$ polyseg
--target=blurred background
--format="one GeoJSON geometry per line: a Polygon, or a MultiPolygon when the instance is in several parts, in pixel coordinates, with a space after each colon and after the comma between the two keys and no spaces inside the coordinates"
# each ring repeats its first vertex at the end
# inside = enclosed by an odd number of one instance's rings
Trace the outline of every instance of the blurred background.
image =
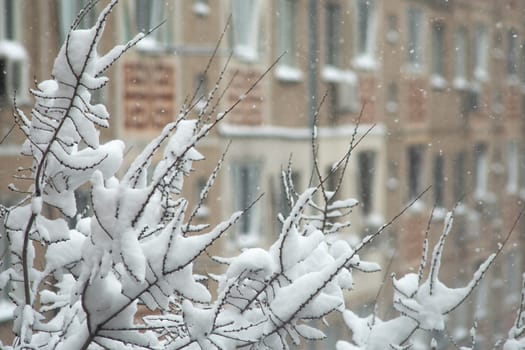
{"type": "MultiPolygon", "coordinates": [[[[102,131],[103,138],[121,138],[127,143],[128,161],[183,109],[192,109],[191,115],[217,115],[241,98],[241,102],[198,148],[207,160],[195,164],[195,173],[185,181],[185,195],[194,204],[228,142],[232,142],[215,185],[199,214],[199,221],[214,223],[245,207],[263,192],[264,196],[212,252],[228,257],[246,246],[266,245],[276,238],[281,227],[275,215],[289,211],[281,182],[281,173],[290,163],[296,188],[301,191],[310,185],[313,162],[311,138],[316,110],[318,115],[319,167],[326,174],[345,153],[353,135],[362,139],[353,152],[338,196],[357,198],[360,203],[351,216],[352,226],[342,235],[352,244],[384,225],[429,185],[433,188],[393,223],[362,257],[379,262],[385,269],[379,274],[355,277],[355,290],[348,294],[348,305],[364,316],[374,310],[383,320],[394,314],[391,301],[390,274],[417,270],[425,231],[430,221],[431,243],[439,237],[446,212],[455,207],[455,223],[446,247],[441,279],[453,288],[466,285],[479,265],[510,230],[525,195],[525,20],[525,1],[512,0],[121,0],[110,18],[100,52],[132,38],[136,33],[160,26],[109,69],[110,83],[92,97],[107,106],[112,116],[110,129],[102,131]],[[246,94],[256,81],[282,55],[273,68],[246,94]],[[222,32],[224,37],[215,50],[222,32]]],[[[29,115],[33,100],[28,90],[51,75],[54,59],[74,19],[88,0],[0,0],[0,140],[0,203],[14,204],[22,195],[8,189],[10,182],[23,189],[25,180],[13,178],[18,167],[29,164],[19,154],[22,136],[13,123],[13,101],[29,115]]],[[[452,314],[447,332],[435,334],[439,348],[452,348],[470,341],[469,329],[478,321],[477,349],[489,349],[510,329],[520,297],[525,231],[525,220],[515,231],[503,254],[466,303],[452,314]]],[[[348,338],[348,331],[339,316],[329,319],[328,342],[304,344],[305,349],[333,349],[337,339],[348,338]]],[[[5,291],[0,293],[0,339],[9,339],[12,305],[5,291]]],[[[82,17],[81,27],[91,27],[107,0],[103,0],[82,17]]],[[[78,193],[77,204],[80,210],[89,210],[89,187],[78,193]]],[[[202,273],[214,271],[211,263],[204,259],[196,268],[202,273]]],[[[6,249],[8,242],[0,239],[0,254],[6,249]]]]}

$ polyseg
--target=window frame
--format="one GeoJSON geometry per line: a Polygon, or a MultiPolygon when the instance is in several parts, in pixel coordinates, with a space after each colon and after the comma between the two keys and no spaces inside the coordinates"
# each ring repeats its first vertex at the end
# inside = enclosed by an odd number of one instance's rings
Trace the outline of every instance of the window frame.
{"type": "Polygon", "coordinates": [[[445,67],[446,37],[445,26],[443,22],[439,21],[435,21],[432,25],[431,30],[432,34],[432,38],[431,42],[432,46],[432,76],[431,80],[433,88],[444,88],[446,85],[446,77],[445,67]]]}
{"type": "Polygon", "coordinates": [[[453,84],[456,89],[464,90],[468,87],[467,74],[467,67],[468,40],[467,31],[465,27],[459,27],[454,34],[454,42],[455,46],[454,53],[454,79],[453,84]]]}
{"type": "Polygon", "coordinates": [[[489,78],[489,72],[488,68],[489,58],[489,35],[487,27],[485,24],[477,24],[474,34],[473,46],[473,74],[474,78],[480,81],[487,81],[489,78]]]}
{"type": "Polygon", "coordinates": [[[506,188],[508,193],[515,193],[518,191],[520,174],[519,176],[519,163],[518,146],[516,141],[512,140],[507,142],[506,147],[506,156],[507,184],[506,188]]]}
{"type": "Polygon", "coordinates": [[[434,203],[437,208],[443,208],[445,201],[445,189],[446,191],[445,182],[445,159],[443,154],[435,154],[433,161],[433,185],[434,203]]]}
{"type": "Polygon", "coordinates": [[[361,210],[364,216],[369,216],[374,212],[375,202],[375,195],[374,191],[376,182],[375,179],[375,170],[378,156],[376,150],[365,150],[358,153],[358,169],[359,173],[358,180],[359,197],[361,210]]]}
{"type": "Polygon", "coordinates": [[[379,6],[379,2],[375,0],[355,0],[355,52],[353,64],[356,68],[364,70],[372,70],[376,69],[378,65],[375,52],[376,48],[377,24],[377,6],[379,6]],[[366,15],[361,14],[366,7],[366,15]],[[362,24],[366,26],[363,34],[362,24]]]}
{"type": "Polygon", "coordinates": [[[520,46],[519,41],[519,36],[518,31],[514,28],[510,28],[507,32],[507,44],[506,67],[506,72],[509,78],[510,79],[514,80],[518,79],[519,73],[519,53],[520,55],[519,48],[520,46]]]}
{"type": "Polygon", "coordinates": [[[413,200],[421,193],[422,189],[423,180],[424,172],[424,148],[422,144],[414,144],[408,146],[407,151],[407,163],[408,177],[407,181],[408,193],[408,200],[413,200]]]}
{"type": "Polygon", "coordinates": [[[338,68],[340,68],[342,64],[342,46],[340,40],[342,33],[342,28],[341,24],[342,16],[341,5],[338,3],[328,2],[325,6],[325,37],[326,41],[325,48],[325,65],[332,66],[338,68]]]}
{"type": "Polygon", "coordinates": [[[249,62],[255,62],[259,60],[260,53],[259,50],[259,14],[260,0],[232,0],[231,4],[232,10],[233,50],[235,57],[242,61],[249,62]]]}
{"type": "MultiPolygon", "coordinates": [[[[260,161],[242,160],[234,162],[231,166],[232,196],[234,211],[240,211],[246,209],[256,199],[261,180],[260,171],[262,169],[260,161]]],[[[240,217],[236,227],[236,232],[239,237],[252,237],[258,235],[260,232],[261,215],[259,206],[252,206],[245,214],[240,217]]]]}
{"type": "Polygon", "coordinates": [[[147,33],[150,30],[157,28],[136,44],[137,49],[144,51],[156,51],[160,49],[164,46],[170,46],[172,43],[172,19],[170,13],[168,2],[161,0],[133,0],[135,1],[124,2],[123,5],[127,14],[124,23],[125,30],[128,40],[132,38],[139,32],[147,33]],[[144,21],[142,24],[137,16],[142,13],[138,10],[143,5],[147,5],[146,7],[151,10],[144,21]],[[161,25],[164,20],[167,22],[161,25]]]}
{"type": "Polygon", "coordinates": [[[10,104],[15,97],[18,104],[23,105],[30,102],[28,91],[28,70],[29,61],[28,54],[25,48],[21,43],[20,38],[21,33],[20,29],[23,24],[21,14],[20,1],[10,0],[0,0],[0,8],[5,10],[0,11],[0,59],[4,62],[1,74],[0,83],[4,85],[0,90],[0,104],[10,104]],[[12,26],[11,30],[7,30],[3,25],[9,22],[12,26]],[[7,13],[6,4],[10,3],[10,13],[7,13]],[[12,19],[11,21],[5,21],[6,17],[12,19]],[[6,31],[11,32],[8,36],[6,31]]]}
{"type": "Polygon", "coordinates": [[[473,166],[474,170],[473,179],[473,186],[474,194],[475,198],[482,198],[487,195],[489,180],[488,168],[489,166],[488,151],[488,147],[486,143],[480,142],[474,146],[473,166]]]}
{"type": "Polygon", "coordinates": [[[424,26],[425,21],[424,16],[424,11],[420,8],[416,6],[409,6],[407,10],[407,63],[410,68],[414,70],[421,70],[424,65],[424,48],[423,41],[426,30],[424,26]]]}

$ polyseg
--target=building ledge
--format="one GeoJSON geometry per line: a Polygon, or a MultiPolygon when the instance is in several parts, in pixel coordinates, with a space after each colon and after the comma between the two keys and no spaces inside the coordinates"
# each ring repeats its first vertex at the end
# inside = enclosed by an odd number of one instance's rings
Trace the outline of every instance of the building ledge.
{"type": "MultiPolygon", "coordinates": [[[[237,137],[241,138],[245,137],[254,138],[278,139],[299,140],[310,140],[312,136],[312,129],[304,127],[287,127],[267,125],[259,126],[235,125],[236,124],[221,123],[218,128],[220,135],[227,137],[237,137]]],[[[317,129],[319,138],[347,138],[352,136],[355,131],[356,125],[352,124],[348,124],[335,127],[318,127],[317,129]]],[[[357,127],[357,134],[362,135],[368,132],[369,136],[385,135],[386,131],[386,127],[380,124],[374,125],[366,124],[362,124],[357,127]]]]}

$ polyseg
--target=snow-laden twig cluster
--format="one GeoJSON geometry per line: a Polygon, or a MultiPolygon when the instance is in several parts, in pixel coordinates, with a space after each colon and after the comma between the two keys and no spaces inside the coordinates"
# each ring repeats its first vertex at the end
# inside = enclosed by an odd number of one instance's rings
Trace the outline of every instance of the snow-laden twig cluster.
{"type": "MultiPolygon", "coordinates": [[[[97,49],[106,21],[117,0],[113,0],[101,14],[93,28],[82,30],[78,26],[82,18],[97,2],[92,0],[75,21],[55,61],[52,79],[42,82],[32,92],[36,101],[30,118],[16,108],[16,122],[26,136],[22,153],[33,158],[26,177],[32,184],[21,191],[25,196],[16,206],[0,206],[5,236],[8,241],[10,267],[0,274],[0,288],[9,288],[9,297],[16,304],[14,330],[17,337],[9,349],[289,349],[289,344],[324,339],[324,332],[311,320],[320,320],[334,311],[341,312],[353,332],[354,344],[339,342],[340,349],[381,349],[406,347],[411,334],[417,329],[443,329],[446,315],[457,307],[471,293],[502,248],[488,258],[465,288],[451,289],[441,283],[438,277],[444,243],[452,223],[452,216],[448,216],[443,234],[434,249],[427,281],[421,280],[427,262],[425,245],[419,273],[392,280],[396,291],[394,305],[402,316],[384,323],[376,318],[361,319],[345,307],[345,291],[353,288],[352,270],[372,272],[380,270],[377,264],[360,260],[358,253],[384,231],[408,206],[388,223],[352,247],[337,234],[349,226],[348,216],[357,202],[351,199],[339,199],[338,195],[351,152],[360,141],[354,133],[346,153],[332,168],[326,177],[321,174],[315,128],[312,137],[314,164],[311,187],[301,192],[293,184],[291,164],[282,176],[290,213],[278,216],[282,224],[278,239],[268,248],[250,248],[233,257],[212,257],[216,263],[227,265],[224,272],[202,277],[194,272],[194,264],[257,201],[213,227],[193,222],[220,171],[222,157],[204,187],[197,204],[192,206],[183,195],[184,179],[191,171],[193,162],[204,158],[195,148],[198,142],[240,102],[241,98],[223,112],[217,114],[223,94],[219,87],[227,66],[221,72],[214,88],[204,100],[195,102],[196,94],[187,100],[180,114],[122,171],[124,142],[115,140],[100,144],[98,127],[109,127],[109,114],[104,105],[91,103],[91,93],[109,82],[103,74],[121,55],[143,38],[142,34],[100,56],[97,49]],[[75,193],[81,186],[90,187],[92,214],[77,213],[75,193]],[[44,266],[35,263],[36,245],[43,246],[44,266]],[[44,208],[55,208],[61,218],[46,217],[44,208]],[[196,119],[188,118],[198,102],[199,106],[196,119]],[[160,159],[149,174],[154,157],[162,152],[160,159]],[[335,177],[335,188],[328,188],[327,179],[335,177]],[[76,216],[76,224],[71,228],[67,219],[76,216]]],[[[524,296],[521,306],[505,346],[507,350],[523,347],[524,296]]],[[[245,93],[250,92],[265,73],[245,93]]]]}
{"type": "MultiPolygon", "coordinates": [[[[343,314],[344,320],[353,333],[352,342],[340,340],[337,345],[337,350],[347,350],[407,349],[411,348],[410,340],[417,330],[441,332],[445,330],[448,315],[463,303],[479,284],[497,256],[501,253],[520,217],[523,209],[514,225],[503,242],[499,244],[496,252],[488,256],[474,273],[470,281],[466,286],[458,288],[450,288],[439,280],[439,275],[445,242],[451,230],[453,222],[453,212],[449,212],[445,218],[443,230],[433,249],[427,279],[423,282],[423,274],[428,262],[427,254],[428,248],[428,230],[423,244],[421,261],[419,267],[418,273],[409,273],[398,280],[394,273],[392,280],[394,291],[393,305],[400,315],[387,321],[383,321],[374,314],[364,317],[360,317],[350,310],[345,310],[343,314]]],[[[504,349],[520,349],[516,344],[524,344],[515,338],[522,336],[524,331],[523,322],[523,298],[514,327],[509,333],[504,349]]],[[[472,331],[472,347],[462,349],[474,349],[476,326],[472,331]]]]}

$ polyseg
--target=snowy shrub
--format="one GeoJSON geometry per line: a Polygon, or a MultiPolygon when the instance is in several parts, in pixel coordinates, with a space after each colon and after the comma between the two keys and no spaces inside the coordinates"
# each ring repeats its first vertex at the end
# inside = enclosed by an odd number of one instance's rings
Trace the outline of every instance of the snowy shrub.
{"type": "MultiPolygon", "coordinates": [[[[233,257],[213,257],[217,263],[226,265],[224,273],[202,277],[193,272],[196,262],[249,208],[236,212],[215,227],[191,224],[220,169],[221,159],[201,193],[201,202],[192,207],[183,195],[184,177],[189,175],[193,162],[204,159],[195,147],[232,108],[216,114],[206,112],[217,90],[211,92],[197,119],[189,119],[190,108],[186,108],[123,170],[124,142],[116,140],[100,143],[98,127],[108,127],[109,114],[104,105],[91,103],[91,93],[108,83],[104,73],[122,54],[143,38],[142,34],[102,55],[96,51],[107,19],[117,1],[113,0],[100,15],[94,27],[86,30],[78,28],[82,14],[74,23],[55,61],[51,80],[41,82],[32,93],[36,101],[29,119],[19,108],[15,110],[17,124],[26,136],[22,152],[33,160],[27,172],[32,184],[23,191],[27,194],[17,205],[1,208],[5,235],[9,243],[10,267],[0,274],[0,288],[10,287],[9,296],[16,305],[14,326],[15,340],[8,349],[285,349],[304,340],[321,340],[326,336],[310,320],[318,320],[333,312],[341,312],[353,333],[353,344],[343,341],[338,343],[338,349],[384,349],[406,346],[415,329],[438,330],[444,328],[445,316],[465,300],[500,251],[490,256],[464,288],[450,289],[438,280],[443,244],[453,222],[450,214],[432,257],[429,277],[423,282],[426,252],[423,257],[419,273],[392,280],[396,291],[393,303],[402,316],[385,322],[373,317],[364,320],[345,308],[344,291],[353,288],[352,270],[379,271],[378,264],[359,260],[359,252],[379,235],[386,226],[366,237],[353,248],[334,234],[349,226],[346,217],[358,202],[335,197],[356,141],[352,138],[348,152],[332,169],[331,176],[342,169],[337,188],[330,192],[316,162],[314,170],[319,184],[297,193],[289,169],[282,174],[291,211],[287,217],[279,216],[283,226],[277,240],[268,248],[250,248],[233,257]],[[92,214],[78,213],[74,192],[85,185],[90,186],[92,214]],[[36,244],[44,247],[44,266],[35,263],[36,244]],[[44,216],[46,207],[53,207],[62,215],[59,219],[44,216]],[[202,281],[203,277],[215,280],[217,289],[212,291],[202,281]],[[152,159],[160,152],[164,153],[148,175],[152,159]],[[77,217],[75,226],[71,227],[67,218],[77,217]],[[141,319],[138,308],[149,310],[141,319]]],[[[506,350],[523,348],[524,300],[505,346],[506,350]]],[[[318,152],[313,134],[314,156],[318,152]]]]}

